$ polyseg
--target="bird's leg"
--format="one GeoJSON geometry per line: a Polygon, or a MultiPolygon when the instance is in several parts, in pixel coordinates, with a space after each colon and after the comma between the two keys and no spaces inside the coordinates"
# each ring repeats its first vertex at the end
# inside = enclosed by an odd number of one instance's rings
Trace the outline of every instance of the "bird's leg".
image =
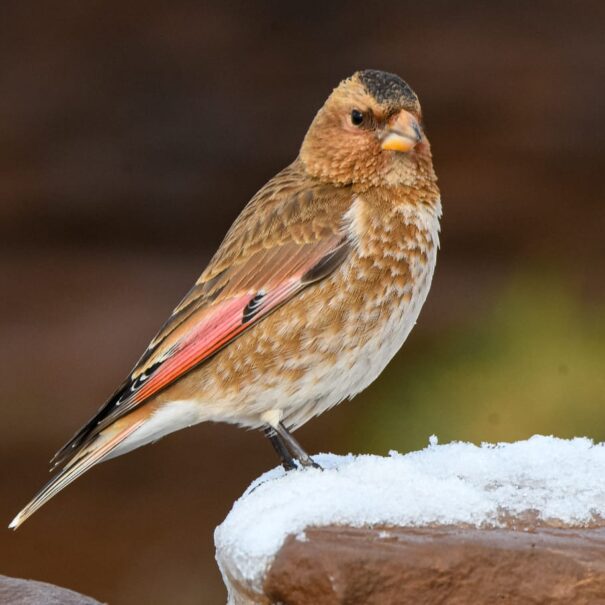
{"type": "Polygon", "coordinates": [[[273,427],[284,444],[295,457],[297,457],[303,467],[311,467],[321,469],[321,466],[316,463],[304,450],[296,439],[291,435],[281,421],[273,427]]]}
{"type": "Polygon", "coordinates": [[[280,458],[283,466],[286,471],[295,470],[297,467],[286,445],[283,440],[270,425],[265,428],[265,434],[270,441],[274,449],[280,458]]]}

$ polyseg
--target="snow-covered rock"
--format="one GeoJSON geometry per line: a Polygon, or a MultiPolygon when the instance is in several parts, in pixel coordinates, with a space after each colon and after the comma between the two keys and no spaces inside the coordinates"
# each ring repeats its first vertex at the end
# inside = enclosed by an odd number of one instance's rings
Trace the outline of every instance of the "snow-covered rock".
{"type": "Polygon", "coordinates": [[[321,454],[313,457],[325,470],[311,469],[286,473],[279,467],[269,471],[253,482],[215,532],[217,559],[227,585],[236,584],[260,593],[266,572],[288,536],[292,535],[304,541],[306,528],[331,526],[364,527],[411,527],[456,526],[481,528],[514,527],[525,529],[537,526],[585,528],[602,524],[605,514],[605,446],[584,438],[565,440],[552,437],[535,436],[530,439],[514,443],[488,444],[451,443],[440,446],[434,436],[424,450],[403,455],[392,451],[389,456],[321,454]]]}

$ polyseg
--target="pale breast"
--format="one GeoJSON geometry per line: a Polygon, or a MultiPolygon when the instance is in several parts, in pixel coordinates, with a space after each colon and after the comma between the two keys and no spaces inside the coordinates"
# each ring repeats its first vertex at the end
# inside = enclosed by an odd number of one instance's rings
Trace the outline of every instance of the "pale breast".
{"type": "Polygon", "coordinates": [[[351,211],[351,230],[359,236],[355,255],[331,281],[317,289],[324,290],[328,300],[326,308],[317,310],[317,318],[331,337],[322,337],[320,333],[314,333],[309,343],[327,351],[329,355],[318,355],[319,359],[329,360],[329,364],[319,361],[305,376],[307,396],[314,395],[309,400],[291,408],[285,417],[295,426],[302,424],[311,417],[363,390],[376,379],[403,344],[416,322],[429,290],[435,266],[439,239],[439,209],[400,207],[387,217],[365,212],[356,202],[351,211]]]}

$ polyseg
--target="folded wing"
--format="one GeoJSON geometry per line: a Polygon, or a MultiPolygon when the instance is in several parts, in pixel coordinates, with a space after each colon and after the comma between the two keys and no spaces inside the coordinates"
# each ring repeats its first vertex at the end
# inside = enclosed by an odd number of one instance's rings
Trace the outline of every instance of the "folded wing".
{"type": "Polygon", "coordinates": [[[305,288],[332,273],[346,259],[351,247],[344,224],[344,214],[350,202],[349,192],[341,191],[328,195],[325,190],[300,189],[294,193],[287,187],[283,190],[269,187],[270,183],[249,204],[233,227],[206,270],[189,293],[176,308],[123,384],[98,412],[56,455],[51,462],[54,466],[71,462],[107,427],[137,408],[192,369],[205,362],[240,335],[294,297],[305,288]],[[259,212],[253,215],[250,208],[256,205],[259,212]],[[310,213],[308,205],[315,205],[310,213]],[[268,188],[267,196],[261,195],[268,188]]]}

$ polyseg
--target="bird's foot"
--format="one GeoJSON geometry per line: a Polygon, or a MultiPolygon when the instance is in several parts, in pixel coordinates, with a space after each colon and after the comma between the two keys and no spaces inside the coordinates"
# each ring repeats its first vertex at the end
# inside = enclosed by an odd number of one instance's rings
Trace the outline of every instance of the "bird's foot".
{"type": "Polygon", "coordinates": [[[304,457],[299,457],[298,461],[302,468],[306,469],[307,468],[313,468],[324,471],[322,470],[324,469],[309,456],[305,455],[304,457]]]}
{"type": "Polygon", "coordinates": [[[290,433],[280,421],[274,426],[266,426],[265,433],[281,460],[282,465],[287,472],[301,468],[314,468],[319,470],[323,470],[321,466],[314,461],[306,452],[299,443],[290,433]]]}
{"type": "Polygon", "coordinates": [[[298,467],[295,460],[291,458],[287,460],[285,459],[282,460],[282,465],[286,472],[292,471],[298,469],[298,467]]]}
{"type": "Polygon", "coordinates": [[[322,470],[320,465],[313,460],[302,447],[299,442],[295,439],[281,422],[275,427],[276,432],[292,455],[297,458],[300,465],[304,468],[314,468],[322,470]]]}

